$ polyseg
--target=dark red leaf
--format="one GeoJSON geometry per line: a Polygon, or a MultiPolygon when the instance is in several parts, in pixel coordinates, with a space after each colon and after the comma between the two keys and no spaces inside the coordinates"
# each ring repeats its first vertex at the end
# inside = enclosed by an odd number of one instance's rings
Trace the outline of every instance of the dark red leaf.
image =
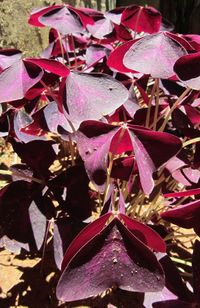
{"type": "Polygon", "coordinates": [[[129,231],[130,231],[140,240],[146,245],[150,248],[157,252],[164,252],[166,251],[166,247],[165,243],[161,237],[153,230],[144,224],[141,223],[133,219],[132,219],[125,215],[121,213],[117,216],[119,216],[119,218],[124,224],[129,231]]]}
{"type": "Polygon", "coordinates": [[[64,270],[70,261],[77,252],[83,247],[92,239],[99,233],[105,228],[106,223],[112,214],[110,213],[108,213],[102,216],[97,220],[85,227],[76,237],[70,245],[67,250],[64,256],[62,264],[62,271],[64,271],[64,270]]]}
{"type": "Polygon", "coordinates": [[[179,192],[175,192],[164,194],[164,197],[168,198],[172,197],[176,198],[180,197],[184,197],[196,195],[200,194],[200,188],[196,188],[198,189],[192,189],[184,191],[179,192]]]}
{"type": "Polygon", "coordinates": [[[133,132],[142,143],[152,160],[156,167],[157,168],[161,166],[165,163],[172,157],[176,155],[181,149],[182,145],[182,143],[179,138],[171,134],[163,132],[159,132],[147,129],[141,126],[133,125],[132,127],[130,124],[130,130],[134,131],[133,132]]]}
{"type": "Polygon", "coordinates": [[[131,69],[126,67],[123,63],[123,58],[126,53],[132,45],[133,43],[137,41],[138,40],[131,40],[121,45],[114,50],[109,56],[107,60],[107,65],[111,68],[120,72],[125,72],[123,73],[130,72],[135,72],[135,71],[131,69]]]}
{"type": "Polygon", "coordinates": [[[44,27],[44,23],[43,25],[39,20],[40,17],[45,14],[51,11],[52,10],[63,7],[60,5],[54,5],[52,6],[51,6],[43,8],[37,9],[32,11],[28,21],[28,23],[34,26],[40,27],[44,27]]]}
{"type": "Polygon", "coordinates": [[[198,90],[200,89],[200,72],[199,74],[200,68],[200,52],[196,52],[198,53],[194,53],[187,55],[182,56],[181,58],[177,60],[174,66],[174,70],[179,79],[185,84],[189,87],[193,89],[198,90]]]}
{"type": "Polygon", "coordinates": [[[199,225],[200,209],[200,201],[198,200],[193,202],[192,202],[176,207],[178,208],[171,209],[165,212],[161,213],[161,217],[165,220],[175,224],[184,228],[194,228],[199,225]]]}
{"type": "Polygon", "coordinates": [[[133,171],[134,163],[134,156],[132,156],[128,157],[115,159],[113,162],[113,165],[111,173],[111,177],[116,179],[120,179],[123,180],[128,181],[130,176],[133,171]]]}
{"type": "Polygon", "coordinates": [[[74,12],[80,19],[84,27],[86,27],[89,23],[89,25],[93,25],[94,23],[94,22],[93,18],[86,12],[87,11],[81,8],[76,8],[70,5],[68,5],[68,9],[74,12]]]}
{"type": "Polygon", "coordinates": [[[197,108],[194,107],[188,104],[184,106],[186,113],[189,119],[193,125],[198,125],[200,122],[200,113],[197,108]]]}
{"type": "Polygon", "coordinates": [[[59,62],[59,61],[40,58],[28,58],[27,60],[30,62],[35,64],[41,68],[49,72],[53,73],[62,77],[65,77],[69,75],[70,71],[65,65],[59,62]]]}
{"type": "Polygon", "coordinates": [[[154,8],[149,6],[145,7],[134,5],[130,6],[129,6],[123,11],[121,20],[122,24],[136,32],[140,32],[153,33],[158,32],[160,28],[162,18],[160,13],[154,8]]]}
{"type": "Polygon", "coordinates": [[[200,51],[200,35],[196,34],[186,34],[182,36],[184,37],[183,38],[188,41],[191,46],[197,51],[200,51]]]}

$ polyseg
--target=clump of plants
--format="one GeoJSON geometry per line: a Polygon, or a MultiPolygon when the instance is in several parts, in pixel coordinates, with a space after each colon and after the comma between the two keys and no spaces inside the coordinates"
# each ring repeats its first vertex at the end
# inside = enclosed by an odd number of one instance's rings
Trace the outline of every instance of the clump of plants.
{"type": "Polygon", "coordinates": [[[46,250],[53,252],[52,269],[54,279],[51,293],[63,307],[85,304],[96,307],[106,307],[110,303],[118,307],[198,307],[200,303],[200,244],[197,238],[200,234],[200,108],[200,36],[175,34],[171,24],[162,18],[161,14],[153,8],[136,6],[122,7],[103,13],[92,9],[78,8],[62,4],[34,10],[30,15],[29,24],[36,27],[49,27],[49,45],[38,58],[24,58],[21,51],[14,49],[0,49],[0,100],[2,108],[0,120],[1,135],[11,146],[22,161],[3,172],[11,175],[9,182],[0,192],[0,215],[1,245],[13,252],[39,258],[41,274],[45,270],[47,254],[46,250]],[[131,303],[127,304],[125,299],[131,297],[131,303]]]}

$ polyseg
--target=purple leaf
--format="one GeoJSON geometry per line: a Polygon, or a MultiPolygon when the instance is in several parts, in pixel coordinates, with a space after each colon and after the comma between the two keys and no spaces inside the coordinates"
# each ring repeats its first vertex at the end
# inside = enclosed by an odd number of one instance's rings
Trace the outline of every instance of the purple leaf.
{"type": "Polygon", "coordinates": [[[87,25],[88,32],[89,31],[92,35],[92,36],[98,39],[103,39],[106,35],[110,34],[113,30],[113,26],[114,27],[110,19],[106,18],[105,18],[106,16],[96,21],[95,21],[94,25],[87,25]]]}
{"type": "Polygon", "coordinates": [[[15,152],[16,152],[23,162],[34,171],[34,175],[39,177],[40,178],[48,178],[50,173],[48,169],[56,158],[56,154],[53,148],[54,143],[50,141],[46,141],[38,140],[32,141],[25,144],[11,140],[11,143],[15,152]]]}
{"type": "Polygon", "coordinates": [[[193,254],[192,258],[193,276],[193,286],[194,294],[199,305],[200,301],[200,262],[199,264],[200,256],[200,242],[197,240],[196,239],[194,246],[193,254]]]}
{"type": "Polygon", "coordinates": [[[4,236],[0,238],[0,247],[10,251],[11,252],[15,254],[20,254],[22,248],[26,250],[26,251],[30,251],[29,246],[28,244],[17,241],[13,239],[12,240],[10,239],[5,235],[4,236]]]}
{"type": "MultiPolygon", "coordinates": [[[[53,228],[54,228],[53,244],[54,248],[54,257],[56,265],[58,269],[61,269],[61,265],[64,254],[63,250],[62,239],[61,235],[59,231],[58,225],[54,222],[53,228]]],[[[66,236],[68,235],[66,231],[68,229],[66,228],[65,228],[65,232],[66,236]]],[[[65,227],[66,227],[66,221],[65,223],[65,227]]]]}
{"type": "Polygon", "coordinates": [[[74,238],[80,231],[85,225],[85,224],[80,221],[76,220],[74,221],[73,219],[64,217],[65,218],[59,218],[55,221],[54,222],[54,234],[53,238],[54,254],[54,258],[58,269],[61,269],[61,266],[64,255],[64,253],[71,242],[74,238]]]}
{"type": "MultiPolygon", "coordinates": [[[[23,248],[26,247],[22,244],[26,243],[30,249],[36,250],[40,249],[44,239],[46,227],[46,218],[41,212],[33,199],[34,198],[39,199],[37,198],[38,190],[40,194],[41,186],[29,183],[25,181],[15,181],[8,185],[3,188],[0,192],[0,208],[1,216],[5,217],[1,222],[1,236],[5,235],[11,239],[17,240],[19,246],[23,248]]],[[[39,202],[46,202],[42,198],[39,202]]],[[[39,204],[37,199],[37,203],[39,204]]]]}
{"type": "Polygon", "coordinates": [[[58,133],[59,127],[64,128],[64,130],[68,132],[72,132],[72,130],[66,119],[66,118],[58,109],[57,103],[53,101],[52,102],[48,102],[50,103],[45,107],[43,111],[44,117],[46,121],[47,126],[50,132],[57,133],[58,133]]]}
{"type": "Polygon", "coordinates": [[[175,40],[178,43],[183,47],[184,47],[186,51],[190,52],[194,52],[195,51],[194,49],[183,36],[179,35],[169,32],[167,32],[168,36],[175,40]]]}
{"type": "Polygon", "coordinates": [[[0,71],[5,69],[13,64],[22,58],[22,54],[20,50],[14,49],[1,49],[0,52],[0,71]]]}
{"type": "Polygon", "coordinates": [[[135,157],[138,167],[140,179],[141,184],[143,189],[146,194],[150,194],[153,189],[154,185],[152,174],[159,167],[166,163],[170,158],[177,154],[177,153],[181,148],[181,141],[176,137],[167,133],[162,133],[151,130],[139,126],[133,125],[129,125],[129,132],[133,146],[135,157]]]}
{"type": "Polygon", "coordinates": [[[61,173],[50,181],[48,184],[50,188],[60,205],[71,218],[77,219],[82,221],[86,219],[91,216],[91,203],[88,186],[89,180],[84,167],[83,164],[76,164],[76,166],[70,167],[65,171],[61,173]],[[79,192],[77,195],[77,187],[79,187],[79,192]]]}
{"type": "Polygon", "coordinates": [[[31,226],[33,233],[36,245],[38,250],[40,249],[44,240],[46,228],[46,218],[40,211],[36,205],[34,201],[33,200],[29,207],[28,212],[29,210],[29,214],[31,226]]]}
{"type": "Polygon", "coordinates": [[[77,145],[81,156],[84,161],[85,167],[87,172],[90,179],[93,183],[98,189],[98,190],[103,192],[105,188],[105,185],[107,177],[106,172],[108,160],[108,154],[112,138],[118,128],[116,128],[106,134],[103,134],[95,138],[89,138],[82,133],[77,131],[76,137],[77,145]]]}
{"type": "Polygon", "coordinates": [[[197,184],[199,182],[200,178],[200,171],[197,169],[193,169],[190,167],[187,168],[185,167],[179,170],[174,171],[172,175],[175,180],[180,183],[186,186],[191,186],[193,184],[197,184]]]}
{"type": "Polygon", "coordinates": [[[43,25],[48,26],[55,29],[64,35],[75,33],[81,33],[83,32],[83,28],[81,23],[79,19],[76,15],[75,17],[66,6],[59,6],[61,7],[53,8],[46,13],[43,14],[38,17],[38,21],[43,25]]]}
{"type": "Polygon", "coordinates": [[[41,79],[43,75],[43,71],[37,66],[28,61],[24,60],[20,60],[15,62],[14,62],[11,66],[5,69],[0,75],[0,102],[4,102],[21,99],[25,96],[26,92],[33,86],[41,79]]]}
{"type": "Polygon", "coordinates": [[[102,232],[98,233],[75,254],[73,253],[66,266],[59,281],[57,288],[57,298],[66,302],[83,299],[95,296],[109,288],[117,287],[123,290],[141,292],[149,291],[153,292],[161,290],[164,285],[164,279],[162,270],[153,253],[130,233],[118,219],[113,219],[111,223],[102,230],[102,232]],[[83,282],[84,288],[80,288],[80,280],[83,282]]]}
{"type": "Polygon", "coordinates": [[[192,304],[194,303],[189,303],[178,299],[176,300],[172,300],[164,301],[153,303],[153,308],[175,308],[179,307],[184,308],[191,308],[196,307],[192,304]]]}
{"type": "Polygon", "coordinates": [[[165,79],[173,76],[174,74],[173,67],[175,63],[179,58],[187,53],[184,47],[182,46],[176,41],[169,36],[167,32],[161,32],[157,34],[148,35],[142,38],[133,44],[125,54],[123,61],[123,63],[127,68],[146,74],[150,74],[154,78],[161,78],[165,79]]]}
{"type": "Polygon", "coordinates": [[[92,45],[88,47],[86,51],[86,65],[89,66],[93,66],[101,60],[106,56],[106,53],[108,53],[109,49],[107,49],[103,46],[99,45],[92,45]]]}
{"type": "Polygon", "coordinates": [[[188,41],[191,46],[197,51],[200,51],[200,35],[194,34],[185,34],[184,36],[183,34],[183,38],[188,41]]]}
{"type": "Polygon", "coordinates": [[[133,118],[135,114],[138,111],[136,110],[140,110],[140,107],[138,102],[137,99],[134,89],[133,84],[129,89],[129,98],[123,105],[123,106],[130,116],[132,118],[133,118]]]}
{"type": "Polygon", "coordinates": [[[0,213],[3,218],[1,221],[1,235],[7,235],[10,239],[14,239],[17,241],[24,243],[29,243],[33,244],[33,236],[31,228],[29,215],[28,212],[28,208],[30,204],[31,200],[31,184],[27,182],[23,181],[16,181],[4,187],[0,192],[0,213]]]}
{"type": "Polygon", "coordinates": [[[145,148],[139,139],[133,134],[131,134],[131,140],[133,145],[134,151],[139,173],[141,185],[145,194],[149,195],[152,191],[154,187],[153,174],[153,173],[156,169],[154,164],[152,160],[148,154],[145,148]]]}
{"type": "Polygon", "coordinates": [[[118,41],[124,42],[132,40],[132,36],[130,32],[126,27],[121,24],[120,25],[116,24],[114,24],[114,28],[113,35],[116,35],[116,40],[120,40],[118,41]]]}
{"type": "Polygon", "coordinates": [[[82,121],[91,119],[95,120],[99,119],[108,114],[112,112],[121,105],[127,100],[129,95],[128,91],[121,83],[117,81],[113,78],[107,75],[99,73],[94,74],[78,73],[73,72],[67,77],[66,84],[66,103],[64,102],[64,106],[66,110],[65,115],[67,111],[68,112],[72,122],[78,127],[82,121]],[[67,108],[65,105],[67,103],[67,108]]]}
{"type": "Polygon", "coordinates": [[[200,178],[200,171],[197,169],[192,168],[186,165],[183,161],[176,157],[174,157],[170,159],[166,165],[166,169],[170,172],[173,178],[178,182],[186,186],[191,186],[193,182],[194,183],[198,183],[198,182],[200,178]]]}
{"type": "Polygon", "coordinates": [[[149,307],[154,307],[152,306],[155,302],[159,301],[158,302],[165,300],[164,301],[168,300],[172,300],[177,299],[177,295],[176,297],[173,293],[171,293],[165,286],[162,291],[158,292],[150,293],[151,292],[146,292],[144,296],[144,301],[143,303],[144,307],[148,308],[149,307]]]}
{"type": "Polygon", "coordinates": [[[32,182],[32,180],[33,172],[24,164],[15,164],[10,166],[10,170],[12,171],[12,179],[13,183],[15,181],[24,180],[30,183],[32,182]]]}
{"type": "MultiPolygon", "coordinates": [[[[77,132],[77,141],[80,154],[85,162],[86,169],[91,180],[95,182],[94,175],[96,170],[101,171],[102,176],[104,170],[104,178],[101,177],[102,181],[100,181],[98,189],[103,191],[106,178],[107,159],[107,155],[109,151],[115,154],[121,154],[127,151],[134,151],[136,161],[138,166],[140,179],[143,190],[146,194],[150,194],[154,186],[153,178],[152,176],[154,171],[165,163],[179,151],[181,147],[181,141],[176,137],[167,133],[162,133],[150,130],[143,127],[129,124],[126,126],[114,126],[106,124],[99,125],[94,121],[86,121],[84,127],[85,131],[91,130],[89,138],[85,136],[82,132],[77,132]],[[92,128],[96,132],[92,134],[92,128]]],[[[97,180],[96,183],[98,185],[97,180]]]]}
{"type": "MultiPolygon", "coordinates": [[[[191,299],[193,295],[192,294],[186,286],[180,275],[180,273],[178,269],[168,255],[167,254],[159,260],[160,264],[161,264],[165,274],[165,284],[168,290],[170,291],[180,299],[183,300],[187,301],[191,299]]],[[[166,298],[162,299],[165,300],[166,300],[166,298]]]]}
{"type": "Polygon", "coordinates": [[[124,11],[125,7],[116,7],[116,8],[109,11],[105,13],[106,18],[110,19],[114,24],[120,25],[121,21],[122,12],[124,11]]]}
{"type": "Polygon", "coordinates": [[[38,136],[34,134],[33,135],[26,133],[26,127],[30,125],[33,121],[33,120],[26,112],[22,110],[19,110],[15,112],[13,122],[13,126],[14,132],[17,138],[21,141],[25,143],[27,143],[36,140],[44,140],[46,139],[45,136],[38,136]],[[25,132],[22,131],[23,128],[25,128],[25,132]]]}

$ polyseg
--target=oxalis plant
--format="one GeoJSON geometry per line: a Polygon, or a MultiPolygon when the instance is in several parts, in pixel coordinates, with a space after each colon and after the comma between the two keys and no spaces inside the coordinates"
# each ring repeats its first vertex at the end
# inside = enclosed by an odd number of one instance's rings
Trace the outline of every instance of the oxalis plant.
{"type": "Polygon", "coordinates": [[[20,162],[1,172],[10,175],[9,182],[0,192],[0,214],[1,245],[15,253],[40,258],[39,269],[42,275],[45,271],[47,256],[52,251],[52,264],[53,282],[51,286],[49,307],[68,307],[84,305],[91,307],[200,307],[200,243],[197,238],[200,234],[200,108],[200,36],[175,34],[171,24],[162,18],[161,14],[152,7],[129,6],[117,8],[105,13],[86,8],[76,8],[65,4],[36,9],[30,14],[29,25],[37,27],[50,27],[49,45],[37,58],[23,58],[21,51],[14,49],[0,49],[0,95],[1,109],[0,126],[1,136],[12,145],[13,150],[20,157],[20,162]]]}

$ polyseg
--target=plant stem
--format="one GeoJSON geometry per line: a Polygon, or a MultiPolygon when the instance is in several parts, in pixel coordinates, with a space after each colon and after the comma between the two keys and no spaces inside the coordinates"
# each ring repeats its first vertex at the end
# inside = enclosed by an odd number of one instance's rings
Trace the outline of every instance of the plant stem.
{"type": "Polygon", "coordinates": [[[109,165],[107,169],[107,175],[106,186],[104,196],[103,206],[106,203],[107,199],[107,197],[110,185],[110,177],[113,164],[114,154],[112,153],[107,154],[110,156],[109,165]]]}
{"type": "Polygon", "coordinates": [[[25,179],[26,180],[32,181],[40,184],[44,184],[44,181],[40,180],[40,179],[30,176],[26,175],[22,172],[7,170],[0,170],[0,174],[5,175],[13,175],[21,177],[25,179]]]}
{"type": "Polygon", "coordinates": [[[157,84],[155,80],[151,93],[150,98],[148,104],[148,108],[146,118],[145,128],[146,126],[148,129],[149,125],[150,119],[151,110],[151,106],[153,98],[157,85],[157,84]]]}
{"type": "Polygon", "coordinates": [[[184,91],[173,105],[169,111],[162,125],[159,130],[159,131],[163,132],[169,120],[171,115],[176,108],[177,108],[179,104],[185,96],[189,93],[191,89],[190,88],[186,88],[186,90],[184,91]]]}
{"type": "Polygon", "coordinates": [[[183,143],[183,147],[185,147],[191,144],[193,144],[199,142],[200,142],[200,137],[196,137],[196,138],[191,139],[183,143]]]}
{"type": "MultiPolygon", "coordinates": [[[[72,34],[70,36],[71,38],[73,51],[75,60],[75,67],[77,67],[78,61],[77,63],[77,59],[75,47],[74,38],[72,34]]],[[[69,39],[68,40],[69,42],[69,39]]]]}
{"type": "Polygon", "coordinates": [[[62,56],[62,60],[63,64],[65,64],[64,51],[62,41],[61,35],[59,31],[57,31],[59,42],[62,56]]]}
{"type": "Polygon", "coordinates": [[[170,257],[173,262],[174,260],[174,262],[189,266],[191,267],[192,266],[192,262],[183,260],[176,257],[170,257]]]}
{"type": "Polygon", "coordinates": [[[75,162],[74,157],[75,157],[74,153],[74,149],[72,139],[70,133],[69,136],[69,144],[71,155],[72,162],[72,166],[75,166],[75,162]]]}
{"type": "Polygon", "coordinates": [[[98,193],[99,206],[100,214],[102,210],[102,204],[101,195],[99,191],[98,193]]]}
{"type": "Polygon", "coordinates": [[[44,258],[46,249],[47,239],[48,241],[48,236],[51,224],[51,223],[55,222],[54,221],[53,217],[51,220],[48,220],[47,226],[45,234],[44,243],[43,242],[42,257],[40,271],[41,274],[43,270],[44,261],[44,258]]]}
{"type": "Polygon", "coordinates": [[[136,213],[138,218],[140,219],[141,218],[140,215],[143,205],[144,206],[143,202],[144,204],[144,200],[146,196],[143,194],[142,194],[140,199],[139,202],[140,202],[137,213],[136,213]]]}
{"type": "Polygon", "coordinates": [[[156,101],[155,108],[154,116],[153,125],[153,130],[156,130],[157,119],[158,115],[159,105],[159,78],[157,78],[155,79],[156,87],[156,99],[155,103],[156,101]]]}
{"type": "Polygon", "coordinates": [[[67,47],[69,46],[69,42],[68,37],[65,37],[66,47],[66,55],[69,68],[71,67],[70,60],[69,51],[68,53],[68,48],[67,47]]]}

